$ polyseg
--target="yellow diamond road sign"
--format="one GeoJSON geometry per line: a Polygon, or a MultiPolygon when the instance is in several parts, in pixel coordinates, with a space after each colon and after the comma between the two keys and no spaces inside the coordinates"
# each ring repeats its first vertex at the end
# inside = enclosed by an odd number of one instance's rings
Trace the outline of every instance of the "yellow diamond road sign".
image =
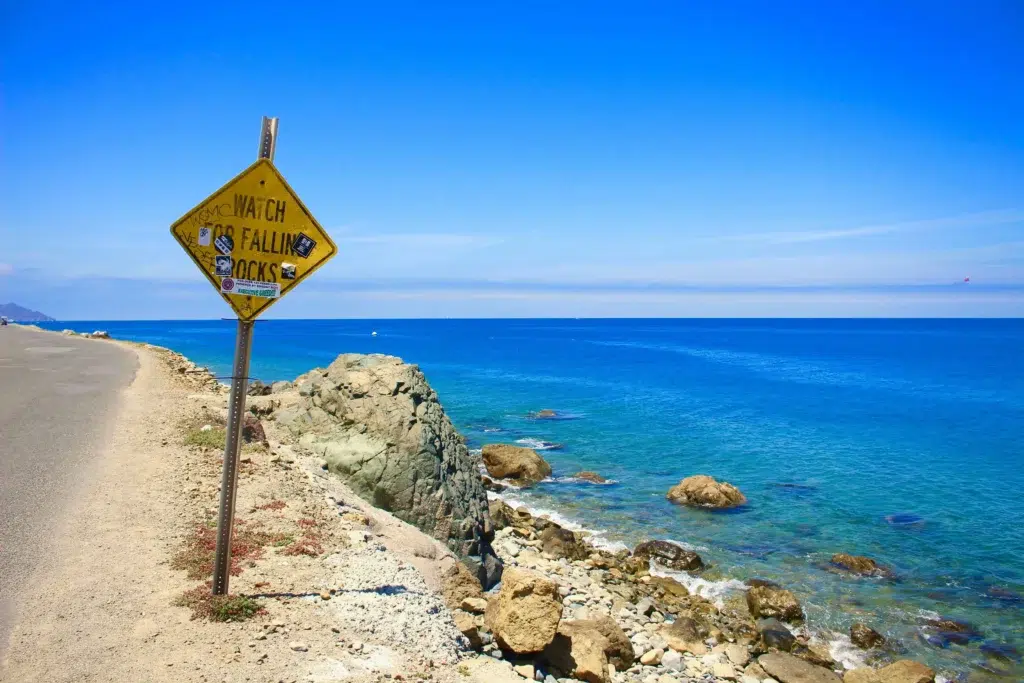
{"type": "Polygon", "coordinates": [[[260,159],[210,196],[171,226],[171,233],[242,321],[251,321],[336,254],[336,246],[270,161],[260,159]]]}

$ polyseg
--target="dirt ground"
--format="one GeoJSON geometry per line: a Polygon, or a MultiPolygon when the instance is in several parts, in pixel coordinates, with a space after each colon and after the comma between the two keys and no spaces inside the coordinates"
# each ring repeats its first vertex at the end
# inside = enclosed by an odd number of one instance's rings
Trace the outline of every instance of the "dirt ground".
{"type": "Polygon", "coordinates": [[[455,560],[442,545],[388,514],[367,505],[267,425],[268,446],[250,445],[243,450],[236,509],[238,574],[231,579],[231,593],[248,598],[220,606],[205,602],[210,540],[214,537],[222,453],[201,441],[226,413],[227,395],[181,369],[181,356],[146,345],[125,344],[137,352],[141,368],[124,394],[117,428],[86,495],[55,543],[54,560],[36,574],[24,596],[0,680],[13,683],[114,682],[269,682],[418,680],[495,682],[522,681],[506,663],[469,653],[438,593],[440,574],[455,560]],[[193,607],[236,615],[226,622],[194,617],[193,607]],[[243,622],[240,612],[259,610],[243,622]]]}

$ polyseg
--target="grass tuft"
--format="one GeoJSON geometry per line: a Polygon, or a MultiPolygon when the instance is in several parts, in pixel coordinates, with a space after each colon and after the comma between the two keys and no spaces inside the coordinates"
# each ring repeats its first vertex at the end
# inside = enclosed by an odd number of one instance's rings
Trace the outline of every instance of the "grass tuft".
{"type": "Polygon", "coordinates": [[[224,450],[226,443],[226,429],[219,427],[214,427],[205,431],[201,427],[188,430],[184,439],[184,444],[188,446],[194,446],[206,450],[224,450]]]}
{"type": "Polygon", "coordinates": [[[203,619],[222,622],[229,621],[237,622],[247,620],[266,611],[257,600],[244,596],[233,595],[223,596],[213,596],[211,590],[212,583],[207,583],[184,592],[175,602],[176,605],[188,607],[192,610],[192,619],[203,619]]]}

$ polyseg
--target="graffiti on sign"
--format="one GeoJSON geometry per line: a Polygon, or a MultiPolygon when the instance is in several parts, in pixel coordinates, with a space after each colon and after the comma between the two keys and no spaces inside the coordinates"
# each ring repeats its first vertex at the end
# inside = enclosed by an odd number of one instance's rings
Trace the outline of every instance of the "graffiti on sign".
{"type": "Polygon", "coordinates": [[[171,229],[172,234],[242,320],[252,320],[336,254],[337,247],[269,160],[262,158],[176,222],[171,229]]]}

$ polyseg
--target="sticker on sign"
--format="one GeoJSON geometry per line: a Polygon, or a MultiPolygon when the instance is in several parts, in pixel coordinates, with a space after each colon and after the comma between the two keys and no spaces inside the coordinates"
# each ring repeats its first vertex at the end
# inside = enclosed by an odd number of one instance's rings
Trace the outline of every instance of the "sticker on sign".
{"type": "Polygon", "coordinates": [[[274,283],[240,279],[225,277],[221,282],[221,292],[225,294],[233,294],[243,296],[248,296],[266,298],[278,298],[280,295],[280,284],[275,282],[274,283]]]}

